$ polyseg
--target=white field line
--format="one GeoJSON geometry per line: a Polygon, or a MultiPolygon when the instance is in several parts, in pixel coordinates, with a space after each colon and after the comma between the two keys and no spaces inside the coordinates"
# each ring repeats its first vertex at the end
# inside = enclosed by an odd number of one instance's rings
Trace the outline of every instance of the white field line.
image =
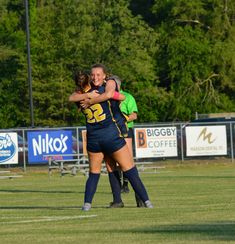
{"type": "Polygon", "coordinates": [[[8,221],[2,222],[0,220],[0,225],[3,224],[14,224],[27,223],[31,223],[48,222],[56,221],[69,220],[77,219],[92,218],[97,217],[97,215],[80,215],[78,216],[59,216],[49,217],[47,216],[41,217],[38,219],[23,220],[17,221],[8,221]]]}

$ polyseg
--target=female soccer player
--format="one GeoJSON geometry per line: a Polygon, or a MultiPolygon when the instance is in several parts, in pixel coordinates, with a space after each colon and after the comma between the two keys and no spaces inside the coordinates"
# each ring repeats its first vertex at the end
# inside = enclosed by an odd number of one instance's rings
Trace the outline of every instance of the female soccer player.
{"type": "MultiPolygon", "coordinates": [[[[121,186],[119,181],[117,177],[117,173],[115,169],[116,165],[111,158],[107,155],[105,155],[104,160],[105,161],[108,173],[109,179],[110,184],[113,196],[113,200],[110,204],[109,208],[120,208],[124,207],[124,204],[121,198],[121,186]]],[[[111,103],[112,111],[115,117],[115,119],[118,123],[119,128],[121,131],[122,135],[127,136],[128,130],[128,128],[126,124],[126,120],[125,116],[121,113],[119,106],[119,101],[125,99],[125,96],[120,94],[118,98],[120,100],[111,100],[111,103]]],[[[82,94],[87,92],[91,90],[90,77],[88,73],[79,71],[77,72],[76,72],[74,77],[76,88],[75,92],[72,97],[78,93],[78,94],[82,94]]],[[[99,93],[103,93],[105,91],[105,87],[100,85],[99,89],[99,93]]],[[[82,110],[81,109],[80,102],[75,102],[78,107],[78,111],[82,110]]],[[[98,96],[98,91],[94,91],[96,92],[92,95],[93,97],[98,96]]]]}
{"type": "Polygon", "coordinates": [[[72,94],[69,99],[71,101],[76,102],[84,100],[90,104],[85,106],[85,103],[81,102],[82,110],[86,117],[87,125],[87,149],[89,158],[90,168],[89,177],[86,184],[85,196],[83,210],[86,211],[90,210],[93,197],[95,193],[100,176],[101,166],[105,154],[111,156],[120,166],[124,174],[128,179],[134,190],[145,204],[146,208],[153,208],[153,206],[149,199],[147,192],[139,176],[133,160],[129,152],[129,150],[124,139],[121,135],[120,131],[116,123],[112,113],[109,99],[115,98],[119,97],[119,93],[115,92],[116,84],[114,80],[109,80],[107,81],[104,93],[95,98],[91,96],[94,92],[94,90],[99,90],[102,86],[106,77],[106,68],[101,64],[92,65],[91,72],[91,76],[93,87],[91,89],[91,93],[81,94],[72,94]],[[98,99],[99,103],[95,100],[98,99]]]}

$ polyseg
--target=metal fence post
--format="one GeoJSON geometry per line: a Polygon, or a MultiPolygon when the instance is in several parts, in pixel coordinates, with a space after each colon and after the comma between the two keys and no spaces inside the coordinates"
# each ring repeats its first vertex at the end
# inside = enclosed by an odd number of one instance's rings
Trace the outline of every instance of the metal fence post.
{"type": "Polygon", "coordinates": [[[181,131],[183,131],[182,127],[182,123],[180,123],[180,132],[181,136],[180,140],[181,144],[181,160],[183,163],[184,159],[184,155],[183,140],[184,140],[183,136],[183,132],[181,131]]]}
{"type": "Polygon", "coordinates": [[[230,139],[231,153],[231,159],[233,164],[234,160],[234,156],[233,145],[233,132],[232,134],[233,131],[232,124],[230,121],[230,139]]]}

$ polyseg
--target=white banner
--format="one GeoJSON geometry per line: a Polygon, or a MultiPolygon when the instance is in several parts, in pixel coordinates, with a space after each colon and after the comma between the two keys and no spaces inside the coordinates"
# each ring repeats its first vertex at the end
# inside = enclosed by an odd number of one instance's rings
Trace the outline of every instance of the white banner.
{"type": "Polygon", "coordinates": [[[0,133],[0,165],[7,164],[18,164],[18,142],[17,133],[12,133],[8,132],[10,133],[0,133]]]}
{"type": "Polygon", "coordinates": [[[219,155],[226,155],[227,153],[227,146],[226,127],[225,125],[221,125],[219,126],[190,126],[186,127],[186,156],[198,156],[219,155]]]}
{"type": "Polygon", "coordinates": [[[167,157],[176,157],[178,153],[177,152],[177,131],[176,127],[156,127],[152,128],[136,128],[135,131],[135,143],[136,157],[141,158],[167,157]]]}

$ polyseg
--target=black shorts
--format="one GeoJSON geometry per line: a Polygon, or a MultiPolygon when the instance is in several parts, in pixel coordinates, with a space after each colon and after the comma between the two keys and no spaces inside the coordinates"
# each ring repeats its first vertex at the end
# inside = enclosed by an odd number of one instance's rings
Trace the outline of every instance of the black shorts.
{"type": "Polygon", "coordinates": [[[129,128],[128,132],[128,136],[125,138],[132,138],[133,140],[134,136],[133,128],[129,128]]]}
{"type": "Polygon", "coordinates": [[[92,133],[87,132],[87,151],[93,152],[95,153],[102,152],[106,154],[111,154],[116,151],[122,148],[126,143],[124,138],[120,135],[120,131],[117,127],[116,124],[113,123],[106,127],[92,131],[92,133]]]}

